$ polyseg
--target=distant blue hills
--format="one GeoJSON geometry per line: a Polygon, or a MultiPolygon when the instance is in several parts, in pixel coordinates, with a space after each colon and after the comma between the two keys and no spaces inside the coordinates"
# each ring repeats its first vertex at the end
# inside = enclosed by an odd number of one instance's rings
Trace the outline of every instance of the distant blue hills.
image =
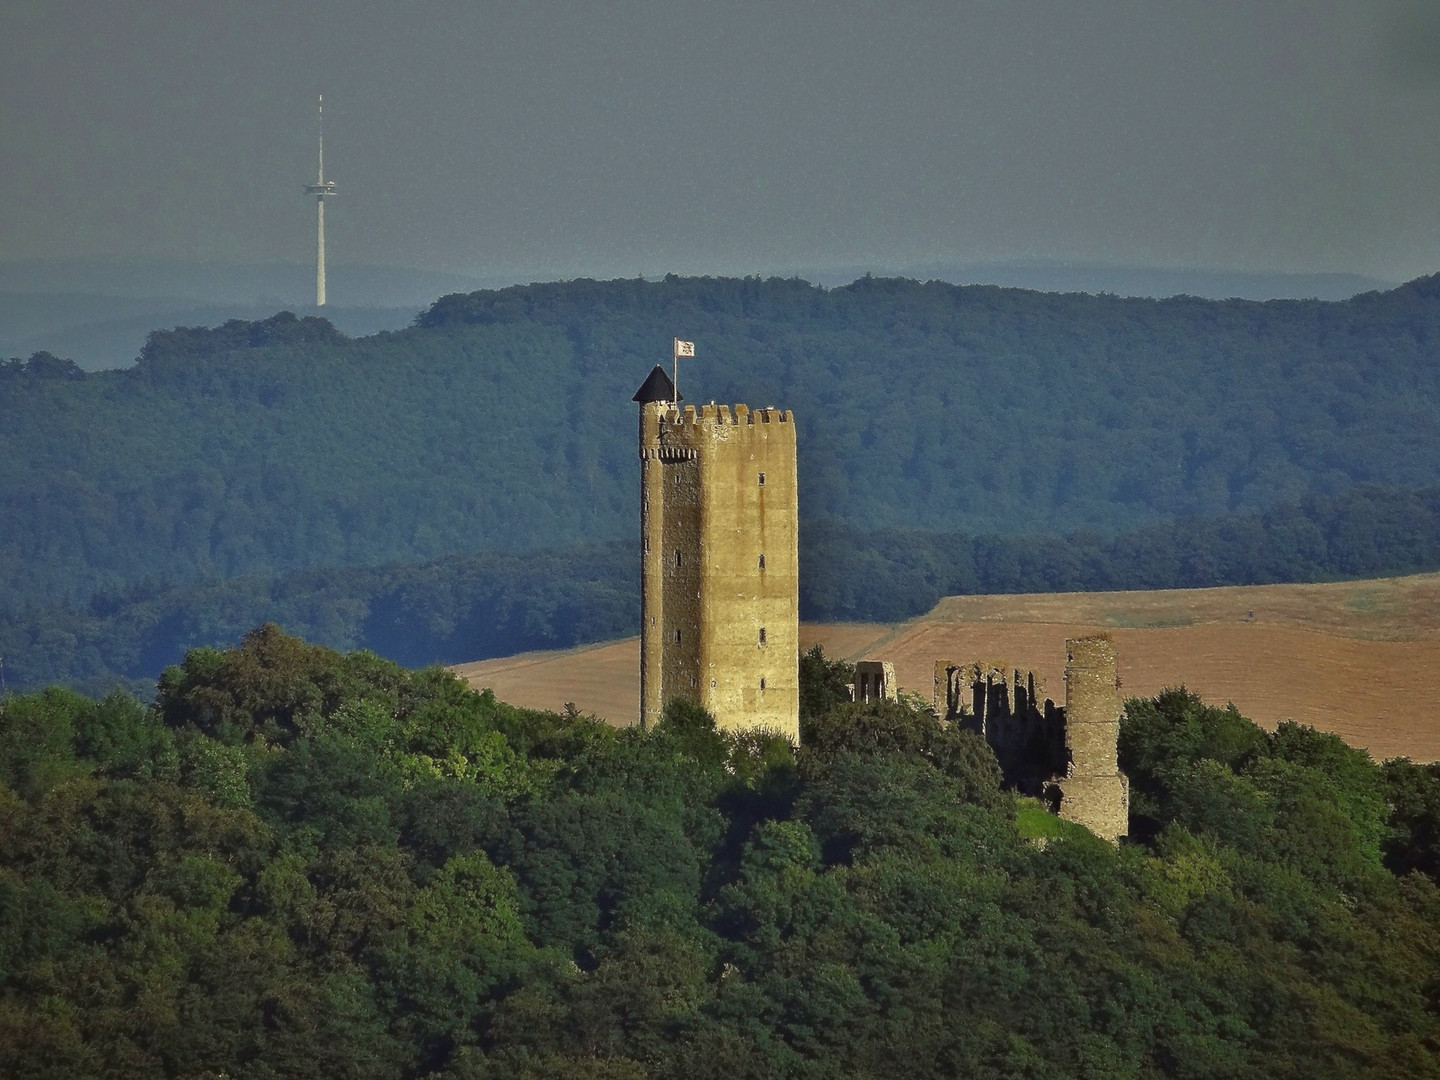
{"type": "MultiPolygon", "coordinates": [[[[120,260],[32,260],[0,262],[0,359],[44,351],[74,360],[85,370],[127,367],[135,361],[149,331],[179,326],[213,326],[230,319],[259,320],[285,309],[313,315],[314,269],[305,263],[229,264],[120,260]]],[[[1036,261],[1014,262],[932,261],[908,264],[861,264],[783,269],[781,276],[796,276],[826,287],[845,285],[869,273],[959,284],[987,284],[1049,292],[1160,298],[1181,295],[1209,298],[1342,300],[1364,292],[1393,288],[1394,283],[1353,274],[1320,274],[1136,267],[1036,261]]],[[[380,266],[335,265],[327,275],[331,302],[322,312],[340,331],[356,337],[404,327],[440,295],[526,283],[546,275],[463,274],[380,266]]]]}
{"type": "Polygon", "coordinates": [[[1022,288],[1041,292],[1107,294],[1125,297],[1164,298],[1183,295],[1209,299],[1247,299],[1251,300],[1296,299],[1345,300],[1362,293],[1392,289],[1398,283],[1354,274],[1263,272],[1217,269],[1182,269],[1036,261],[1014,262],[975,262],[936,261],[881,268],[840,268],[799,275],[822,285],[846,284],[867,272],[926,280],[939,280],[961,285],[975,284],[1022,288]]]}

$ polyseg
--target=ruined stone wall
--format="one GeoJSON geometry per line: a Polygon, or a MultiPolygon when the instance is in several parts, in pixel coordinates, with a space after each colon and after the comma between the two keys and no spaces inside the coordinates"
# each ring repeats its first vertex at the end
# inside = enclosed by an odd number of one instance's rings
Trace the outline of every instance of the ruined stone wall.
{"type": "Polygon", "coordinates": [[[1118,666],[1112,643],[1104,636],[1067,640],[1064,706],[1055,706],[1033,674],[996,662],[959,664],[941,659],[934,666],[933,708],[937,716],[981,735],[993,749],[1009,786],[1025,794],[1039,796],[1062,818],[1083,824],[1097,834],[1113,841],[1128,831],[1128,780],[1118,768],[1117,747],[1122,704],[1118,690],[1118,666]]]}
{"type": "Polygon", "coordinates": [[[855,664],[855,670],[852,699],[857,702],[865,702],[883,700],[898,701],[898,687],[893,662],[861,660],[855,664]]]}
{"type": "Polygon", "coordinates": [[[1009,783],[1028,794],[1040,794],[1041,781],[1064,767],[1064,712],[1045,696],[1043,685],[1032,671],[1023,671],[1001,662],[961,663],[937,661],[934,676],[934,708],[936,715],[980,735],[994,750],[1009,783]]]}
{"type": "Polygon", "coordinates": [[[642,619],[642,722],[653,723],[668,698],[685,695],[710,709],[722,728],[770,727],[798,740],[798,498],[795,427],[790,411],[709,405],[678,410],[661,402],[641,406],[642,494],[659,490],[642,509],[643,576],[642,619]]]}

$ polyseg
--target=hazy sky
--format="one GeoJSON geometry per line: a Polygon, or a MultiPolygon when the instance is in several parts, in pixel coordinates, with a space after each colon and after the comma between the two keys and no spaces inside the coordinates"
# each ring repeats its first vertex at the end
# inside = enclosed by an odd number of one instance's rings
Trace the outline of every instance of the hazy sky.
{"type": "Polygon", "coordinates": [[[313,203],[299,189],[314,178],[315,94],[326,94],[327,173],[341,193],[326,206],[331,260],[482,273],[582,274],[743,273],[843,264],[1046,259],[1162,266],[1357,272],[1398,281],[1440,269],[1440,17],[1406,0],[946,2],[835,3],[731,0],[581,3],[388,2],[323,0],[5,0],[0,6],[0,258],[137,257],[218,261],[306,261],[313,251],[313,203]]]}

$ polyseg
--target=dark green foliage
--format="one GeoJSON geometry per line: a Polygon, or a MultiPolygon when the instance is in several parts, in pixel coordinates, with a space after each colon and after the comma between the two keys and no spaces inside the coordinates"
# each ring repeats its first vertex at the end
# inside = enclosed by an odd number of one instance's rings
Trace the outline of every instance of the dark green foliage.
{"type": "Polygon", "coordinates": [[[822,646],[818,643],[801,655],[799,663],[799,714],[803,725],[818,720],[836,706],[849,701],[854,677],[854,666],[842,660],[830,660],[825,657],[822,646]]]}
{"type": "Polygon", "coordinates": [[[1305,868],[1308,876],[1359,889],[1379,865],[1391,815],[1381,771],[1366,753],[1350,748],[1339,737],[1286,721],[1268,735],[1230,707],[1224,710],[1207,706],[1181,689],[1164,691],[1152,702],[1130,701],[1119,738],[1121,767],[1131,776],[1132,825],[1146,835],[1173,822],[1243,853],[1305,868]]]}
{"type": "Polygon", "coordinates": [[[897,620],[925,612],[943,596],[961,594],[1183,588],[1292,582],[1411,573],[1440,567],[1440,488],[1399,489],[1360,483],[1338,494],[1313,495],[1278,502],[1262,512],[1241,512],[1151,524],[1113,536],[1085,529],[1062,536],[945,534],[912,530],[865,531],[835,522],[808,522],[802,529],[802,617],[820,620],[897,620]]]}
{"type": "Polygon", "coordinates": [[[1382,772],[1384,781],[1383,794],[1391,809],[1390,832],[1386,841],[1385,863],[1396,873],[1418,871],[1440,880],[1440,763],[1417,764],[1402,758],[1384,762],[1382,772]]]}
{"type": "Polygon", "coordinates": [[[60,688],[49,688],[41,694],[5,702],[0,724],[0,780],[13,790],[31,799],[37,798],[63,779],[81,770],[74,757],[75,717],[91,703],[80,695],[60,688]]]}
{"type": "Polygon", "coordinates": [[[822,768],[833,759],[848,754],[902,758],[926,764],[962,786],[962,801],[999,807],[1005,799],[999,793],[1001,774],[993,753],[983,739],[970,732],[942,724],[928,709],[909,702],[878,701],[860,704],[850,703],[833,706],[827,713],[802,725],[803,764],[822,768]]]}
{"type": "Polygon", "coordinates": [[[730,755],[731,743],[717,730],[714,718],[702,707],[684,698],[675,698],[665,704],[655,733],[664,742],[702,767],[714,770],[723,767],[730,755]]]}
{"type": "MultiPolygon", "coordinates": [[[[262,627],[233,649],[195,651],[169,673],[152,709],[118,693],[98,702],[64,690],[0,699],[0,1075],[33,1077],[308,1076],[496,1078],[977,1077],[1440,1076],[1440,890],[1433,881],[1439,781],[1430,767],[1374,762],[1332,737],[1289,723],[1270,733],[1178,690],[1128,704],[1121,737],[1149,839],[1113,847],[1077,827],[1054,831],[1043,849],[1022,839],[989,748],[906,703],[836,704],[805,721],[805,742],[720,732],[705,711],[676,700],[653,731],[615,730],[583,717],[515,710],[437,670],[407,671],[367,653],[341,655],[262,627]]],[[[823,681],[843,670],[815,652],[809,667],[823,681]]]]}
{"type": "Polygon", "coordinates": [[[34,353],[26,362],[16,358],[0,362],[0,379],[63,379],[72,380],[85,378],[85,372],[72,360],[59,358],[48,352],[43,351],[34,353]]]}
{"type": "MultiPolygon", "coordinates": [[[[1427,979],[1401,959],[1408,950],[1391,932],[1403,925],[1420,934],[1415,944],[1424,966],[1432,962],[1434,943],[1425,931],[1431,885],[1412,881],[1401,885],[1377,869],[1383,842],[1399,867],[1424,844],[1423,799],[1407,804],[1396,792],[1424,790],[1408,762],[1390,762],[1383,769],[1336,737],[1288,722],[1268,735],[1230,709],[1211,709],[1183,691],[1167,691],[1151,702],[1129,701],[1121,735],[1122,766],[1129,769],[1144,832],[1154,836],[1155,861],[1133,862],[1143,895],[1171,916],[1194,947],[1222,957],[1231,979],[1224,999],[1240,1007],[1246,1035],[1272,1047],[1266,1074],[1303,1073],[1307,1040],[1330,1057],[1329,1076],[1336,1060],[1365,1061],[1379,1075],[1433,1074],[1435,1066],[1407,1035],[1396,1038],[1431,992],[1412,993],[1427,979]],[[1280,986],[1328,1019],[1303,1019],[1272,999],[1280,986]],[[1320,984],[1301,993],[1282,973],[1298,964],[1315,974],[1320,984]],[[1394,983],[1369,982],[1359,972],[1397,964],[1394,983]],[[1252,954],[1263,965],[1248,972],[1236,962],[1252,954]],[[1262,1009],[1261,995],[1273,995],[1262,1009]]],[[[1245,1071],[1232,1054],[1229,1072],[1245,1071]]]]}
{"type": "Polygon", "coordinates": [[[1128,703],[1119,741],[1120,766],[1130,778],[1132,826],[1155,827],[1171,812],[1165,801],[1174,798],[1176,790],[1202,792],[1204,782],[1197,778],[1192,785],[1188,779],[1203,760],[1222,767],[1216,775],[1232,775],[1231,771],[1261,752],[1265,742],[1264,733],[1232,708],[1214,709],[1181,688],[1165,690],[1152,702],[1137,700],[1128,703]]]}
{"type": "Polygon", "coordinates": [[[929,711],[906,702],[879,701],[862,704],[841,704],[802,725],[799,770],[802,787],[795,814],[808,822],[821,842],[828,862],[848,863],[869,858],[890,847],[927,858],[954,855],[958,845],[979,858],[1014,841],[1013,823],[997,829],[993,811],[1004,809],[1007,819],[1012,816],[1011,798],[1000,791],[1001,773],[992,751],[977,735],[941,724],[929,711]]]}
{"type": "Polygon", "coordinates": [[[238,650],[197,649],[188,654],[183,667],[169,668],[162,676],[156,703],[163,718],[171,727],[188,727],[227,743],[258,739],[268,742],[289,743],[296,736],[303,716],[321,713],[338,705],[340,657],[329,650],[283,634],[274,624],[267,624],[249,633],[238,650]]]}
{"type": "Polygon", "coordinates": [[[119,678],[148,679],[198,645],[224,643],[263,621],[279,623],[336,648],[365,647],[404,664],[420,665],[504,655],[517,650],[563,647],[632,632],[637,608],[638,566],[629,545],[609,544],[562,552],[456,557],[422,565],[302,571],[269,578],[243,577],[208,586],[145,586],[95,598],[87,608],[0,609],[0,642],[8,685],[23,688],[61,679],[103,694],[119,678]]]}
{"type": "Polygon", "coordinates": [[[180,327],[167,331],[156,331],[149,335],[136,364],[139,373],[150,380],[163,382],[169,378],[184,377],[195,366],[195,362],[222,358],[237,351],[275,347],[284,347],[302,350],[343,346],[350,340],[325,319],[313,316],[298,318],[291,312],[282,312],[268,319],[254,322],[231,320],[216,328],[180,327]]]}

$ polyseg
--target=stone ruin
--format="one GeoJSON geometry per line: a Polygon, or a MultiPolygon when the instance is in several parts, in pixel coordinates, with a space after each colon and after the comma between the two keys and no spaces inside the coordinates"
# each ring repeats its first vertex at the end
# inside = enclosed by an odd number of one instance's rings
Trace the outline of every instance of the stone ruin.
{"type": "Polygon", "coordinates": [[[855,664],[854,682],[851,688],[851,701],[866,702],[883,700],[898,701],[898,687],[893,663],[886,661],[861,660],[855,664]]]}
{"type": "Polygon", "coordinates": [[[1022,672],[1004,664],[935,662],[933,706],[938,717],[979,734],[994,750],[1009,788],[1041,799],[1058,817],[1084,825],[1097,835],[1114,841],[1128,832],[1128,778],[1118,769],[1117,744],[1122,703],[1118,690],[1118,668],[1113,643],[1104,635],[1066,641],[1065,704],[1061,707],[1046,697],[1033,672],[1022,672]]]}

